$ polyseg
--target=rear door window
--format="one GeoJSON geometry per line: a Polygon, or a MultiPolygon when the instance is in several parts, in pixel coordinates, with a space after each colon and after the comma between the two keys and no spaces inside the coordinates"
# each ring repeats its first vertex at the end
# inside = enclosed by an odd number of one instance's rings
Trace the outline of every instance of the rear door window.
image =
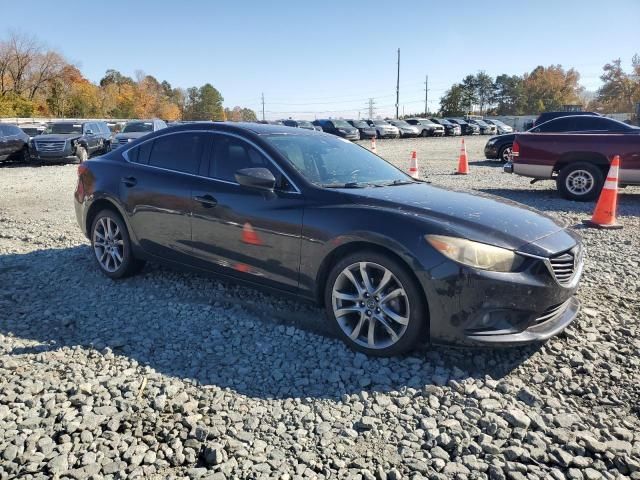
{"type": "MultiPolygon", "coordinates": [[[[207,138],[204,132],[185,132],[183,133],[177,133],[160,137],[151,142],[146,142],[141,145],[152,144],[149,156],[148,165],[156,167],[186,173],[197,174],[207,138]]],[[[145,151],[140,148],[136,162],[141,163],[145,163],[144,158],[145,151]]]]}

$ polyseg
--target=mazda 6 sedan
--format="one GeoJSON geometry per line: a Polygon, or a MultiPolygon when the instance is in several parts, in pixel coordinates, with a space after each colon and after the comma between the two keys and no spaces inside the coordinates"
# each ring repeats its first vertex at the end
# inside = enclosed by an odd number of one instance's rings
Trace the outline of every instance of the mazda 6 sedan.
{"type": "Polygon", "coordinates": [[[205,272],[308,299],[323,305],[336,334],[353,348],[372,355],[397,355],[425,341],[478,345],[515,345],[544,340],[562,331],[578,314],[579,304],[575,294],[583,267],[580,237],[548,217],[523,206],[474,193],[455,192],[417,181],[368,150],[344,139],[324,133],[276,125],[229,123],[198,123],[175,126],[155,132],[79,166],[75,203],[78,224],[90,240],[97,267],[114,280],[137,273],[148,260],[205,272]]]}

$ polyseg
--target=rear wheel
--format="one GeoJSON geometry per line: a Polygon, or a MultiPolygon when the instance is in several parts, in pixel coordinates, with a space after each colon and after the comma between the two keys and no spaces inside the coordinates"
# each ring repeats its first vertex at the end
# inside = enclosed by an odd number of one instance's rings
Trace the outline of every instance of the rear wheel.
{"type": "Polygon", "coordinates": [[[130,238],[126,226],[118,213],[112,210],[107,209],[99,212],[94,219],[91,228],[91,242],[97,264],[103,273],[111,278],[116,279],[127,277],[139,272],[144,265],[144,261],[134,258],[130,238]]]}
{"type": "Polygon", "coordinates": [[[576,162],[565,166],[561,169],[556,179],[557,188],[562,197],[573,200],[582,201],[590,201],[595,199],[599,194],[602,188],[604,181],[604,174],[597,166],[590,163],[582,162],[576,162]]]}
{"type": "Polygon", "coordinates": [[[350,255],[339,261],[331,270],[325,289],[325,306],[327,315],[339,337],[352,348],[370,355],[381,356],[399,355],[413,349],[422,338],[426,322],[426,308],[417,284],[413,277],[404,266],[390,256],[373,251],[362,251],[350,255]]]}

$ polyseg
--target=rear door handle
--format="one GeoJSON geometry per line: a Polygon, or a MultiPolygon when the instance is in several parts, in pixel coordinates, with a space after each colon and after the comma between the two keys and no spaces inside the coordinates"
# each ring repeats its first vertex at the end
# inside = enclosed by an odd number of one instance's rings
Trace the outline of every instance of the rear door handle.
{"type": "Polygon", "coordinates": [[[212,196],[208,194],[207,195],[199,196],[194,196],[193,199],[198,202],[202,204],[205,208],[209,208],[214,207],[217,205],[217,200],[212,196]]]}
{"type": "Polygon", "coordinates": [[[127,177],[122,177],[122,179],[121,180],[124,185],[128,187],[132,187],[136,185],[137,184],[137,180],[135,177],[131,176],[127,177]]]}

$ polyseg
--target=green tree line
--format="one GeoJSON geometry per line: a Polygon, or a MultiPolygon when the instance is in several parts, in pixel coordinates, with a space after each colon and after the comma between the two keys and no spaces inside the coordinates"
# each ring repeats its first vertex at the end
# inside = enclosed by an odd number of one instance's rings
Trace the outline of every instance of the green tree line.
{"type": "Polygon", "coordinates": [[[590,110],[606,113],[627,113],[635,111],[635,106],[640,100],[640,56],[636,54],[632,59],[632,70],[626,73],[621,64],[621,59],[617,59],[603,66],[601,78],[603,84],[598,90],[593,99],[588,99],[584,88],[579,84],[580,74],[573,68],[565,70],[561,65],[539,66],[522,75],[501,74],[494,78],[483,71],[465,76],[462,81],[451,86],[440,99],[440,114],[447,116],[463,115],[470,113],[501,115],[526,115],[561,109],[565,105],[579,105],[590,110]]]}

